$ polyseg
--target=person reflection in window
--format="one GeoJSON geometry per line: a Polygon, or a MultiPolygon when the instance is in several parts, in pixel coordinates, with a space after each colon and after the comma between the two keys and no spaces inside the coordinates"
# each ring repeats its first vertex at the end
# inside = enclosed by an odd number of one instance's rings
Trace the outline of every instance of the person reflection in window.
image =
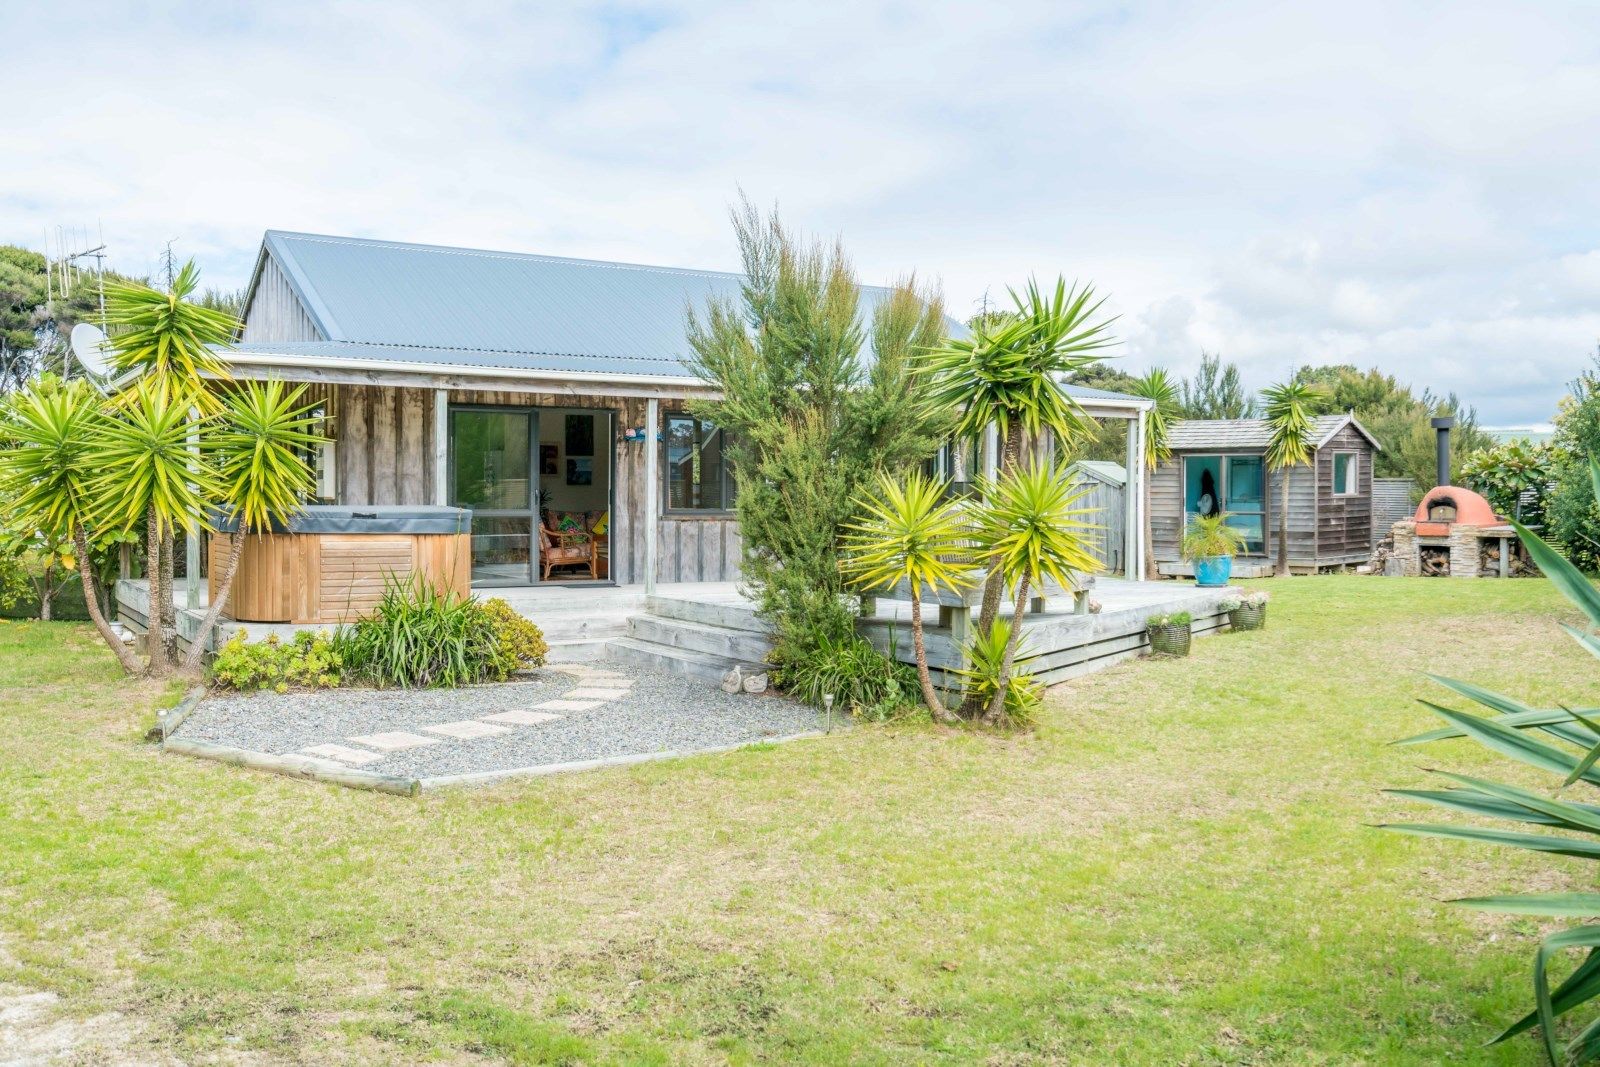
{"type": "Polygon", "coordinates": [[[1196,504],[1196,511],[1198,515],[1207,517],[1217,515],[1220,510],[1217,500],[1217,489],[1214,476],[1211,471],[1207,470],[1201,473],[1198,498],[1196,504]]]}

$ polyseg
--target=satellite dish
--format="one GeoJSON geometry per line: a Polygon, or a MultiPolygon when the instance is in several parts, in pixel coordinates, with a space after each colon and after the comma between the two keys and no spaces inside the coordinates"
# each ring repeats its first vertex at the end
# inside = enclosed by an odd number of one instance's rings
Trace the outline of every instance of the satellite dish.
{"type": "Polygon", "coordinates": [[[70,342],[73,353],[88,376],[96,380],[103,378],[110,372],[110,366],[103,346],[106,340],[106,334],[98,327],[88,322],[81,322],[73,327],[70,336],[70,342]]]}

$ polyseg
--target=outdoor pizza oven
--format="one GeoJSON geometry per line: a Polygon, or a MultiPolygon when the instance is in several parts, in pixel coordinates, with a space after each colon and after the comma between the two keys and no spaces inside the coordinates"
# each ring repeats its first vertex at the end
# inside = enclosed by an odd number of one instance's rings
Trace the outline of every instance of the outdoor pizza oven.
{"type": "Polygon", "coordinates": [[[1472,490],[1448,484],[1450,464],[1449,433],[1455,420],[1445,417],[1431,420],[1436,431],[1437,485],[1424,494],[1412,518],[1394,524],[1392,561],[1398,564],[1399,573],[1409,576],[1477,577],[1490,574],[1502,576],[1527,572],[1530,568],[1511,527],[1500,520],[1487,500],[1472,490]]]}

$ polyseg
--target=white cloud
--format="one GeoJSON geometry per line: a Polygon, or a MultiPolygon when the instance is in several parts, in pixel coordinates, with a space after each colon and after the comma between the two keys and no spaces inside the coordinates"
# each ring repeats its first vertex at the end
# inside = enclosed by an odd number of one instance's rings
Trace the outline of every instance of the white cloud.
{"type": "Polygon", "coordinates": [[[882,280],[911,268],[940,277],[958,314],[1034,273],[1095,279],[1121,314],[1126,363],[1192,369],[1203,346],[1239,360],[1257,386],[1302,361],[1374,362],[1421,385],[1457,391],[1495,422],[1543,420],[1600,333],[1600,10],[1587,3],[1279,5],[1257,0],[978,4],[662,2],[631,6],[287,2],[256,9],[193,2],[162,7],[5,5],[0,28],[8,40],[74,41],[71,64],[53,47],[15,50],[7,82],[29,90],[0,120],[8,167],[0,182],[0,239],[37,244],[46,226],[103,224],[121,269],[150,271],[166,238],[201,260],[212,283],[242,284],[263,228],[278,227],[725,268],[736,263],[724,212],[737,187],[781,206],[796,226],[844,235],[865,276],[882,280]]]}

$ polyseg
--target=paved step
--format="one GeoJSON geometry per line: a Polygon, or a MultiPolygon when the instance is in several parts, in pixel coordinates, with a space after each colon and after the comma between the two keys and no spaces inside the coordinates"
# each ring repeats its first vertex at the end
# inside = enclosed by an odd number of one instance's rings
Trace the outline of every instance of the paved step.
{"type": "Polygon", "coordinates": [[[737,662],[762,662],[772,647],[772,638],[765,633],[688,621],[682,619],[641,613],[629,619],[627,636],[641,641],[710,654],[728,660],[730,666],[737,662]]]}
{"type": "Polygon", "coordinates": [[[767,621],[758,617],[753,607],[743,600],[734,600],[709,602],[657,595],[646,598],[644,606],[646,615],[757,633],[772,633],[772,627],[767,621]]]}
{"type": "Polygon", "coordinates": [[[605,659],[608,641],[616,638],[565,640],[547,640],[549,651],[545,661],[550,664],[579,663],[589,663],[605,659]]]}
{"type": "Polygon", "coordinates": [[[645,641],[630,637],[614,638],[606,644],[608,658],[614,661],[692,676],[716,683],[737,661],[703,652],[645,641]]]}

